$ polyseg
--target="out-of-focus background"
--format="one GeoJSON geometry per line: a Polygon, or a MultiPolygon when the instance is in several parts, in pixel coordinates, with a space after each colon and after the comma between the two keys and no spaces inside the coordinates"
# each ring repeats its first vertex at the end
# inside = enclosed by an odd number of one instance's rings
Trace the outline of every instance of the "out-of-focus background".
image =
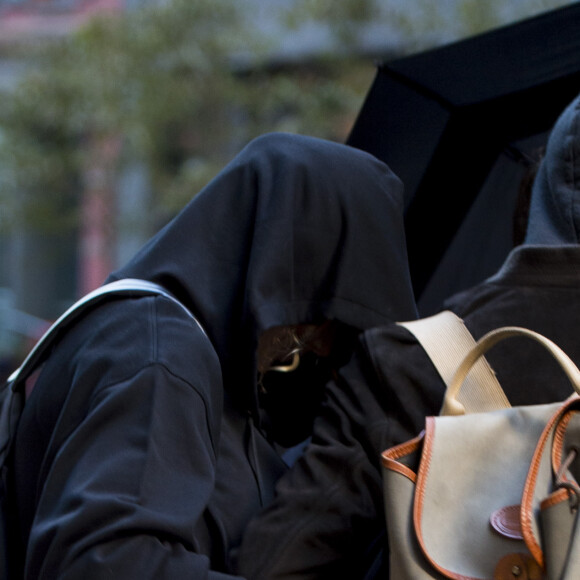
{"type": "Polygon", "coordinates": [[[57,317],[72,301],[101,283],[109,271],[130,257],[152,233],[169,220],[250,139],[269,130],[295,132],[346,142],[377,72],[377,65],[514,23],[572,3],[552,0],[263,0],[0,0],[0,374],[13,366],[51,320],[57,317]]]}

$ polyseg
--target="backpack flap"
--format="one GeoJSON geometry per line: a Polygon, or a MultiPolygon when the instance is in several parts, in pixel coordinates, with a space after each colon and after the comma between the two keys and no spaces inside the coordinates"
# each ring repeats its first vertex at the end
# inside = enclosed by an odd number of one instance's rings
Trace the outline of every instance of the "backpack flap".
{"type": "Polygon", "coordinates": [[[428,419],[422,460],[418,475],[414,506],[415,533],[426,556],[437,569],[451,571],[459,575],[478,578],[493,578],[496,566],[502,558],[515,553],[532,554],[525,544],[519,524],[520,505],[529,468],[538,441],[546,424],[562,404],[544,406],[524,407],[453,418],[441,417],[428,419]]]}
{"type": "Polygon", "coordinates": [[[530,464],[546,423],[560,410],[561,404],[522,407],[454,417],[428,417],[424,436],[402,456],[400,447],[385,451],[382,456],[386,511],[392,561],[400,557],[391,542],[405,528],[404,536],[416,545],[414,558],[421,560],[423,572],[409,572],[406,563],[401,563],[394,577],[403,579],[438,578],[493,578],[499,562],[510,555],[525,554],[531,559],[532,553],[524,542],[519,519],[521,502],[530,464]],[[403,502],[400,494],[402,486],[407,488],[403,502]],[[399,531],[391,529],[396,520],[399,531]]]}

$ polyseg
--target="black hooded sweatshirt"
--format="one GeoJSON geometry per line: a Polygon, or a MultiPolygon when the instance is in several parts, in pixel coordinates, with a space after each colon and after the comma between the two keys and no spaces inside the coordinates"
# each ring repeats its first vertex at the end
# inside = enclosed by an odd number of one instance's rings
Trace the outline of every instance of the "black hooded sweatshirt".
{"type": "MultiPolygon", "coordinates": [[[[385,449],[413,438],[424,428],[426,415],[437,415],[446,387],[423,349],[405,328],[392,324],[364,332],[352,361],[341,370],[338,380],[328,385],[326,401],[314,425],[313,441],[303,456],[278,483],[276,499],[262,515],[248,526],[239,556],[239,570],[248,578],[276,580],[283,579],[388,578],[388,541],[386,537],[380,455],[385,449]]],[[[497,327],[508,325],[527,327],[553,339],[580,367],[580,237],[580,95],[563,112],[552,132],[533,188],[526,242],[512,251],[497,274],[475,287],[450,298],[446,306],[464,319],[467,327],[476,338],[497,327]]],[[[549,354],[531,340],[521,338],[503,342],[486,355],[511,403],[517,405],[552,402],[562,400],[573,391],[567,378],[549,354]]]]}
{"type": "Polygon", "coordinates": [[[14,491],[19,527],[15,551],[24,553],[25,579],[194,579],[226,577],[230,548],[237,546],[247,519],[270,500],[274,482],[287,468],[260,431],[256,386],[256,347],[258,335],[268,327],[335,319],[360,330],[415,315],[403,236],[401,183],[384,164],[367,154],[342,145],[305,137],[273,133],[253,141],[170,223],[154,237],[130,263],[113,274],[110,279],[140,278],[160,283],[196,315],[207,336],[175,304],[163,297],[113,298],[89,312],[64,333],[43,366],[20,422],[15,449],[14,491]]]}

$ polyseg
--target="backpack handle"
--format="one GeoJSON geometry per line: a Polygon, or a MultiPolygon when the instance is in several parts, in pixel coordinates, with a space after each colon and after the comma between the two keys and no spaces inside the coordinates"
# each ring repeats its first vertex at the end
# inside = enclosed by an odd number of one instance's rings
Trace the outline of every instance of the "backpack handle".
{"type": "Polygon", "coordinates": [[[548,338],[534,331],[519,327],[502,327],[489,332],[479,339],[473,348],[465,357],[459,366],[446,392],[441,414],[446,415],[461,415],[466,413],[465,406],[459,399],[461,388],[467,376],[475,362],[497,343],[504,339],[515,336],[522,336],[532,338],[541,344],[549,351],[559,364],[569,379],[576,393],[580,394],[580,370],[564,351],[548,338]]]}

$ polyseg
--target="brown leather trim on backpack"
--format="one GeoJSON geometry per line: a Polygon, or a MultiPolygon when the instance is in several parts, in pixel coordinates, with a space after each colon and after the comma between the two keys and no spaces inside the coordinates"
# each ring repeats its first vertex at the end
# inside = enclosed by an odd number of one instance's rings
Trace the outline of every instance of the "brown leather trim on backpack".
{"type": "Polygon", "coordinates": [[[569,501],[570,495],[570,491],[564,488],[560,488],[551,494],[545,499],[540,503],[540,509],[543,510],[554,506],[560,503],[569,501]]]}
{"type": "Polygon", "coordinates": [[[388,449],[381,454],[381,459],[383,467],[387,469],[398,473],[408,478],[415,484],[417,477],[417,473],[406,465],[399,462],[400,458],[412,453],[419,451],[423,443],[424,431],[416,437],[399,445],[398,445],[388,449]]]}
{"type": "Polygon", "coordinates": [[[545,567],[545,561],[542,549],[533,531],[534,510],[534,494],[541,461],[542,455],[551,435],[557,427],[558,423],[564,418],[565,422],[570,420],[565,417],[572,405],[577,404],[578,398],[574,397],[561,406],[548,422],[542,433],[531,461],[528,475],[523,491],[521,507],[521,520],[523,537],[526,544],[532,555],[538,564],[543,568],[545,567]]]}

